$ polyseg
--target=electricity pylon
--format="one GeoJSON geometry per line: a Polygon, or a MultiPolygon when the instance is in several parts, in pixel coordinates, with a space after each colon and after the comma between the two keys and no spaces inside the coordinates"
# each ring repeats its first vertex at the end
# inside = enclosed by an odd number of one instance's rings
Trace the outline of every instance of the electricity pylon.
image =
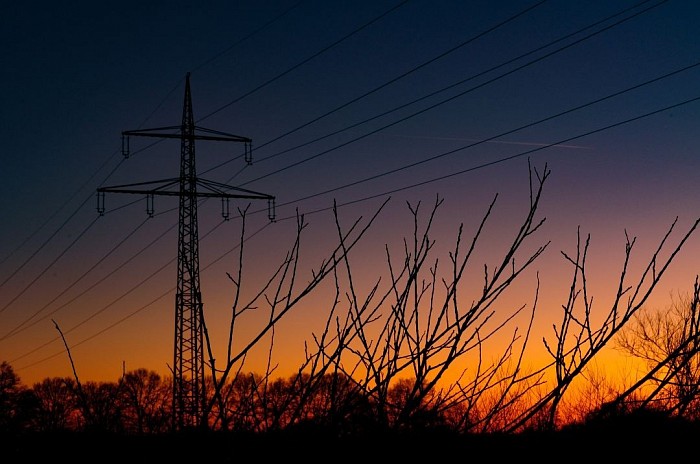
{"type": "Polygon", "coordinates": [[[264,194],[198,178],[195,163],[195,140],[238,142],[245,144],[245,162],[252,164],[252,139],[196,126],[194,121],[190,85],[190,73],[187,73],[181,126],[174,126],[126,131],[122,131],[122,152],[125,157],[129,157],[129,136],[138,136],[168,138],[179,138],[181,142],[180,177],[176,178],[132,184],[97,188],[98,214],[104,214],[104,196],[106,192],[144,194],[147,200],[147,213],[153,217],[153,199],[155,195],[179,196],[178,268],[177,273],[177,289],[175,299],[175,320],[173,378],[173,429],[207,427],[204,350],[204,322],[199,270],[199,244],[197,210],[198,198],[221,198],[223,219],[228,219],[228,202],[230,198],[260,199],[268,201],[268,218],[274,220],[274,196],[264,194]]]}

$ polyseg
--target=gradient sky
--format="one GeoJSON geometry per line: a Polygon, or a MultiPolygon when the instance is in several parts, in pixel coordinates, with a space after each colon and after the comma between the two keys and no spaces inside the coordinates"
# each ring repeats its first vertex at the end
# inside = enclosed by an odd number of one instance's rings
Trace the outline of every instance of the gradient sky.
{"type": "MultiPolygon", "coordinates": [[[[294,241],[295,211],[305,214],[309,226],[304,236],[299,280],[306,283],[312,270],[336,243],[331,206],[337,200],[343,226],[370,216],[386,199],[390,200],[352,260],[361,292],[386,272],[385,243],[400,257],[403,238],[412,234],[408,201],[427,212],[437,197],[445,198],[435,224],[436,257],[446,264],[460,222],[469,238],[495,195],[499,195],[492,222],[480,246],[474,276],[462,285],[478,291],[483,263],[495,264],[525,214],[528,202],[528,160],[536,169],[552,169],[539,214],[547,220],[529,246],[552,243],[505,301],[509,305],[532,305],[537,271],[541,285],[532,357],[542,350],[541,337],[551,337],[567,293],[571,269],[560,252],[575,253],[578,229],[592,236],[588,264],[597,317],[606,314],[624,258],[625,234],[637,238],[629,274],[633,283],[675,218],[679,220],[669,242],[674,245],[700,215],[697,187],[700,137],[700,42],[697,38],[700,4],[692,1],[355,1],[243,1],[229,2],[14,2],[4,7],[0,22],[3,48],[2,175],[0,246],[0,359],[9,361],[26,385],[51,376],[72,376],[71,366],[52,319],[58,323],[70,345],[80,380],[116,380],[124,369],[147,368],[166,374],[172,362],[177,243],[177,202],[172,198],[156,197],[154,218],[148,219],[144,197],[108,193],[104,217],[96,214],[96,188],[178,176],[180,142],[131,138],[132,157],[121,157],[121,131],[180,124],[186,72],[190,72],[196,125],[253,139],[254,163],[246,167],[239,144],[198,143],[197,166],[200,177],[276,196],[278,222],[268,222],[264,204],[250,203],[246,248],[247,292],[252,293],[264,283],[294,241]]],[[[206,320],[221,359],[234,291],[225,273],[235,273],[241,220],[222,221],[218,200],[199,205],[201,279],[206,320]]],[[[304,344],[325,319],[327,301],[318,294],[278,327],[274,361],[285,376],[299,366],[304,344]]],[[[663,307],[672,295],[693,290],[700,239],[695,233],[683,248],[649,303],[663,307]]],[[[241,321],[239,344],[265,317],[261,314],[241,321]]],[[[262,369],[266,349],[250,357],[250,370],[262,369]]],[[[232,212],[248,202],[231,204],[232,212]]]]}

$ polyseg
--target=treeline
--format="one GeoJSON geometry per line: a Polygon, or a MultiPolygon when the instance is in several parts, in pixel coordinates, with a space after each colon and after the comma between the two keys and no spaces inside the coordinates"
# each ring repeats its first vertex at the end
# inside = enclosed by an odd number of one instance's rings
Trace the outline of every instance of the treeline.
{"type": "MultiPolygon", "coordinates": [[[[5,455],[26,459],[64,457],[76,462],[95,462],[98,456],[125,459],[131,462],[151,462],[168,456],[176,462],[205,457],[236,460],[253,450],[266,457],[282,457],[309,446],[307,462],[321,462],[318,451],[340,453],[343,462],[371,454],[375,457],[428,458],[456,452],[498,453],[501,457],[519,458],[521,454],[547,451],[567,453],[576,448],[580,452],[605,451],[607,456],[648,457],[659,449],[651,443],[662,445],[667,457],[679,450],[667,444],[691,440],[700,432],[700,421],[696,409],[687,408],[680,415],[678,405],[669,397],[649,404],[635,394],[622,403],[598,405],[590,398],[584,398],[573,410],[579,419],[561,423],[555,430],[545,426],[547,422],[535,416],[515,432],[506,432],[522,411],[537,403],[537,399],[525,395],[510,402],[507,408],[470,408],[468,404],[445,403],[445,398],[433,395],[420,404],[409,404],[413,381],[400,381],[388,391],[386,404],[379,404],[353,380],[342,375],[327,374],[316,382],[312,393],[308,388],[309,376],[301,374],[284,379],[270,380],[255,374],[240,374],[227,384],[205,430],[174,430],[172,420],[172,381],[144,368],[127,372],[116,382],[88,382],[81,384],[70,378],[48,378],[30,387],[22,385],[9,364],[3,361],[0,365],[0,436],[5,455]],[[581,417],[583,403],[587,412],[581,417]]],[[[499,397],[493,396],[490,403],[498,403],[499,397]]]]}
{"type": "MultiPolygon", "coordinates": [[[[538,401],[534,390],[510,401],[507,408],[470,408],[464,403],[448,403],[439,395],[429,397],[421,403],[409,405],[414,382],[408,379],[399,381],[389,389],[386,404],[379,404],[369,392],[360,390],[356,381],[342,375],[328,374],[314,381],[313,389],[309,389],[310,376],[304,374],[271,380],[253,373],[238,375],[228,383],[209,418],[207,430],[214,431],[253,433],[272,433],[286,430],[300,432],[313,430],[331,436],[395,432],[434,431],[450,434],[503,433],[511,429],[513,418],[538,401]]],[[[31,387],[24,386],[7,361],[0,364],[0,431],[19,433],[26,431],[49,432],[77,431],[145,435],[167,434],[173,431],[172,415],[173,397],[171,378],[162,378],[157,372],[140,369],[127,372],[116,382],[93,382],[79,383],[71,378],[47,378],[31,387]]],[[[696,394],[683,409],[680,398],[667,394],[652,403],[638,395],[629,395],[625,401],[599,404],[592,398],[580,398],[580,402],[569,407],[571,418],[560,422],[556,430],[624,420],[631,417],[641,421],[675,417],[690,422],[700,421],[700,399],[696,394]]],[[[534,417],[515,432],[521,433],[553,430],[545,422],[534,417]]],[[[504,400],[495,392],[488,404],[504,400]]],[[[698,387],[696,383],[685,388],[698,387]]],[[[208,395],[215,394],[210,387],[208,395]]]]}
{"type": "MultiPolygon", "coordinates": [[[[436,430],[455,432],[502,431],[514,415],[505,409],[489,409],[470,408],[465,404],[447,403],[445,398],[429,394],[422,402],[413,404],[410,392],[414,387],[414,380],[400,380],[388,389],[385,402],[377,402],[375,394],[361,389],[356,381],[342,374],[326,374],[316,379],[306,373],[272,380],[253,373],[240,373],[216,393],[209,378],[207,397],[217,396],[216,405],[209,414],[206,428],[211,431],[230,431],[250,433],[315,430],[331,436],[376,433],[391,431],[436,430]]],[[[116,382],[78,382],[72,378],[47,378],[29,387],[22,384],[10,365],[4,361],[0,366],[2,385],[0,393],[0,428],[6,432],[36,431],[41,432],[82,431],[142,435],[166,434],[173,431],[173,390],[172,377],[162,378],[157,372],[140,369],[127,372],[116,382]]],[[[524,409],[526,398],[518,400],[524,409]]]]}

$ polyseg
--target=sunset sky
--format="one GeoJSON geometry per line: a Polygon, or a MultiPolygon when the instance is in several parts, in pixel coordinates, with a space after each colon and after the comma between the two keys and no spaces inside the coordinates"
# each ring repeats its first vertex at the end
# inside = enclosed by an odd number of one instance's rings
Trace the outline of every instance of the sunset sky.
{"type": "MultiPolygon", "coordinates": [[[[572,269],[561,253],[576,254],[577,230],[591,238],[588,262],[595,318],[606,315],[623,265],[626,235],[636,239],[628,279],[632,286],[675,219],[679,219],[661,256],[665,257],[700,216],[698,188],[700,133],[700,3],[689,1],[359,1],[244,1],[13,3],[4,7],[0,20],[3,49],[2,167],[0,249],[0,360],[8,361],[26,385],[52,376],[72,376],[72,369],[54,320],[63,331],[81,380],[116,380],[124,369],[148,368],[166,375],[172,362],[177,252],[177,200],[156,196],[154,218],[148,218],[144,196],[107,193],[104,216],[97,215],[96,188],[177,177],[179,167],[180,141],[130,138],[131,157],[121,155],[121,131],[180,125],[186,75],[189,71],[196,125],[253,139],[253,164],[246,166],[239,143],[197,142],[197,169],[201,178],[275,196],[277,222],[268,221],[264,202],[250,201],[246,226],[244,295],[253,295],[266,283],[294,242],[297,212],[306,216],[297,286],[302,287],[338,243],[332,208],[336,201],[342,228],[367,219],[389,200],[350,259],[361,296],[379,278],[388,279],[386,248],[400,262],[404,239],[413,237],[409,203],[427,215],[438,197],[444,199],[431,233],[442,268],[446,269],[460,223],[464,225],[464,242],[471,238],[495,194],[499,196],[464,286],[465,306],[482,284],[483,265],[494,266],[517,231],[529,204],[528,163],[536,170],[551,169],[538,215],[547,221],[529,241],[526,251],[551,241],[546,251],[503,299],[504,310],[532,303],[539,274],[540,293],[530,356],[542,360],[542,337],[550,338],[568,293],[572,269]]],[[[248,200],[231,203],[231,219],[223,222],[218,199],[199,203],[200,265],[205,316],[218,359],[224,359],[234,288],[226,273],[236,274],[241,223],[236,208],[247,208],[248,200]]],[[[273,360],[282,376],[295,371],[303,357],[304,343],[322,328],[332,296],[326,286],[299,305],[277,328],[273,360]]],[[[672,295],[689,293],[699,271],[700,235],[696,231],[686,243],[649,301],[650,307],[664,307],[672,295]]],[[[262,299],[257,309],[238,322],[236,343],[242,345],[268,316],[262,299]]],[[[263,370],[269,344],[248,358],[248,370],[263,370]]]]}

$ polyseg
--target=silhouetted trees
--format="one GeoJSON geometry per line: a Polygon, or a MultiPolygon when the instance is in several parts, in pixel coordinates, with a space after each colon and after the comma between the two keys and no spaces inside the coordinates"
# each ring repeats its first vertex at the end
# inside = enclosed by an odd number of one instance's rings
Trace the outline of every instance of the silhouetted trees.
{"type": "Polygon", "coordinates": [[[10,364],[4,361],[0,362],[0,432],[17,432],[31,426],[32,413],[35,406],[31,392],[24,386],[10,364]]]}
{"type": "Polygon", "coordinates": [[[37,431],[52,432],[63,430],[79,429],[79,422],[77,416],[78,407],[75,397],[75,390],[74,381],[69,378],[47,378],[33,385],[32,390],[37,402],[36,408],[34,412],[33,426],[37,431]]]}
{"type": "Polygon", "coordinates": [[[118,386],[118,404],[121,410],[121,414],[124,430],[139,434],[162,433],[169,431],[171,426],[172,382],[162,380],[160,375],[155,372],[144,369],[138,369],[125,373],[118,386]]]}
{"type": "Polygon", "coordinates": [[[670,301],[669,307],[654,311],[648,308],[636,314],[617,340],[617,347],[629,355],[645,362],[649,370],[632,388],[616,399],[617,407],[622,400],[634,405],[634,409],[653,409],[671,415],[696,420],[700,419],[700,318],[700,285],[696,279],[692,295],[670,301]],[[626,399],[632,391],[639,397],[633,402],[626,399]]]}
{"type": "MultiPolygon", "coordinates": [[[[571,276],[568,294],[552,333],[540,339],[551,358],[542,365],[524,367],[539,302],[539,276],[535,274],[530,305],[503,304],[503,296],[547,250],[550,242],[538,237],[546,218],[539,218],[539,205],[551,171],[544,170],[529,169],[529,201],[501,254],[484,263],[477,257],[497,204],[498,194],[488,206],[469,238],[463,222],[455,228],[452,246],[444,256],[438,255],[433,229],[443,202],[439,197],[425,212],[421,203],[407,205],[413,225],[398,251],[384,245],[386,267],[363,293],[357,284],[354,249],[383,210],[383,205],[366,220],[361,218],[344,225],[335,207],[336,243],[302,283],[298,277],[306,219],[300,214],[288,253],[256,292],[242,292],[246,280],[244,252],[246,210],[240,211],[243,222],[237,268],[229,277],[234,286],[227,350],[223,355],[214,352],[209,334],[205,329],[209,374],[206,380],[208,402],[203,414],[210,431],[258,435],[312,431],[325,437],[359,437],[440,432],[451,436],[504,435],[537,432],[550,433],[571,425],[627,414],[661,410],[679,417],[698,419],[700,291],[696,280],[693,296],[665,313],[649,313],[642,310],[667,269],[698,226],[698,220],[672,244],[673,223],[636,277],[630,268],[636,239],[627,237],[617,285],[608,308],[595,314],[588,282],[587,258],[590,240],[577,231],[573,252],[561,252],[571,276]],[[274,346],[278,324],[326,281],[334,288],[321,331],[311,332],[303,360],[293,376],[275,377],[274,346]],[[614,344],[648,363],[649,371],[626,387],[613,387],[595,371],[595,360],[604,347],[614,344]],[[237,340],[241,315],[253,310],[266,312],[266,320],[248,340],[237,340]],[[250,351],[269,342],[267,368],[262,372],[249,372],[244,366],[250,351]]],[[[64,430],[97,432],[136,436],[159,436],[171,433],[172,379],[144,369],[127,372],[116,382],[79,382],[77,378],[46,379],[30,388],[23,387],[9,365],[0,363],[0,427],[7,431],[31,430],[53,432],[64,430]]]]}

